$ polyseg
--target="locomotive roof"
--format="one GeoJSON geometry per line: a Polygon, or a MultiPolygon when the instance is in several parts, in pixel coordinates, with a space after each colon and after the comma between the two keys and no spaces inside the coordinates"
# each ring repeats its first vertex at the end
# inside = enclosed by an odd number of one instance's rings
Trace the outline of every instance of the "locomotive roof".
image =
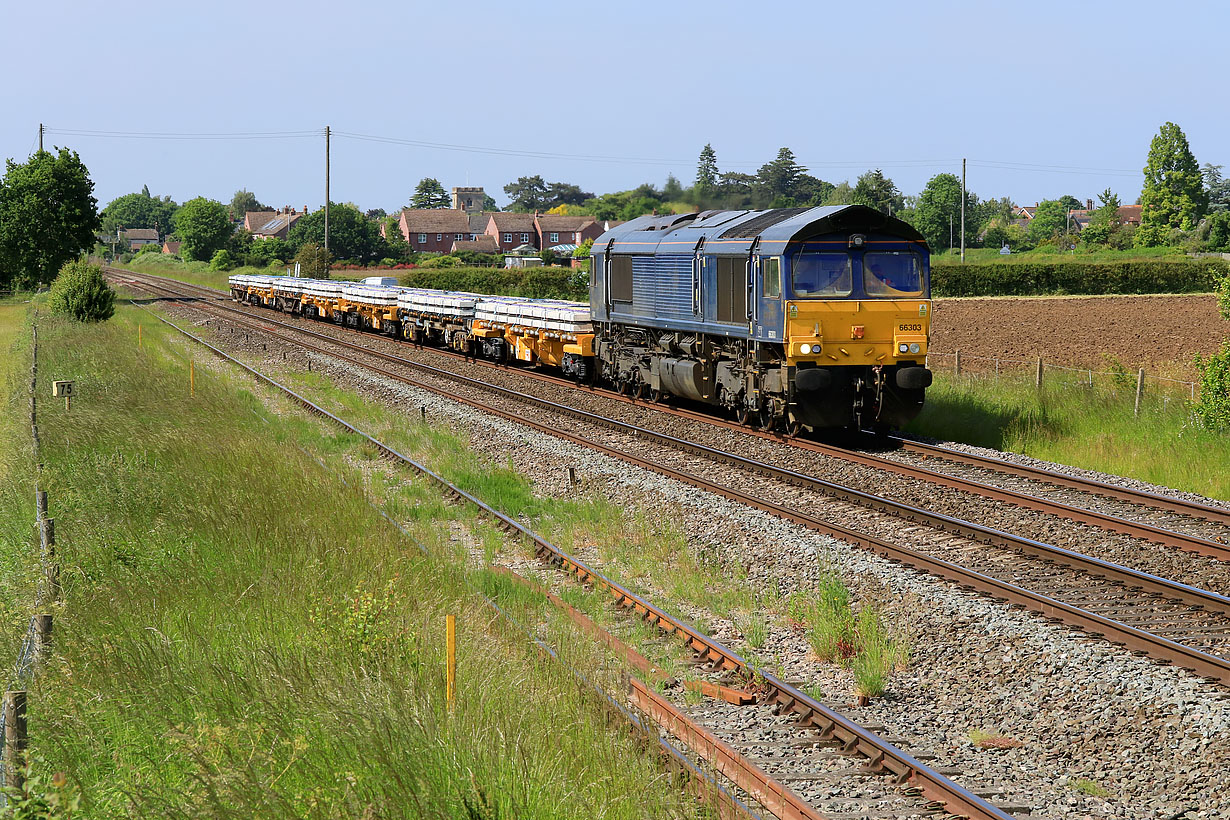
{"type": "Polygon", "coordinates": [[[924,242],[922,235],[907,223],[862,204],[761,210],[709,211],[698,214],[672,215],[646,215],[613,228],[595,240],[593,252],[602,253],[610,251],[637,254],[692,254],[703,238],[705,253],[721,255],[746,255],[754,242],[759,239],[759,253],[780,255],[792,243],[831,233],[877,233],[898,236],[907,241],[924,242]]]}

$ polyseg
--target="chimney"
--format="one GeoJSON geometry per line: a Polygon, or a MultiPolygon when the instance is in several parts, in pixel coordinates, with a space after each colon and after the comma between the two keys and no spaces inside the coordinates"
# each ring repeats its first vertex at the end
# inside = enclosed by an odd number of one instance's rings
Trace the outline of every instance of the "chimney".
{"type": "Polygon", "coordinates": [[[304,209],[303,207],[302,213],[306,215],[308,212],[308,208],[306,204],[305,203],[304,209]]]}
{"type": "Polygon", "coordinates": [[[1091,199],[1087,199],[1086,202],[1086,210],[1093,210],[1093,200],[1091,199]]]}

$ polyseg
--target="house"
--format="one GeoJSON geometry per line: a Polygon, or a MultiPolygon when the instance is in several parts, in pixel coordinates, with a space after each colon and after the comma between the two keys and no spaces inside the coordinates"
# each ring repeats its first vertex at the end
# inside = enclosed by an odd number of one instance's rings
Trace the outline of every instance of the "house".
{"type": "Polygon", "coordinates": [[[135,250],[147,245],[158,244],[160,240],[156,229],[131,229],[122,232],[121,237],[127,242],[130,249],[135,250]]]}
{"type": "Polygon", "coordinates": [[[542,247],[538,244],[538,235],[535,225],[535,215],[526,213],[496,212],[490,214],[484,233],[496,238],[500,250],[507,253],[520,246],[530,244],[535,248],[542,247]]]}
{"type": "Polygon", "coordinates": [[[170,255],[177,255],[181,246],[181,242],[177,241],[167,241],[163,243],[162,253],[170,255]]]}
{"type": "Polygon", "coordinates": [[[253,234],[276,216],[278,215],[278,211],[272,210],[265,211],[253,211],[245,212],[243,223],[243,229],[253,234]]]}
{"type": "Polygon", "coordinates": [[[481,187],[453,187],[451,191],[451,206],[453,210],[461,210],[471,214],[481,213],[486,199],[485,190],[481,187]]]}
{"type": "Polygon", "coordinates": [[[398,225],[403,236],[413,251],[448,253],[455,242],[475,240],[478,234],[471,231],[470,215],[463,210],[451,209],[404,209],[399,216],[398,225]]]}
{"type": "MultiPolygon", "coordinates": [[[[306,205],[304,211],[301,213],[289,207],[273,212],[273,216],[251,232],[254,240],[262,240],[272,238],[287,239],[290,230],[296,222],[306,214],[306,205]]],[[[264,213],[262,212],[248,212],[252,213],[264,213]]]]}
{"type": "Polygon", "coordinates": [[[1138,228],[1141,225],[1142,211],[1142,205],[1129,205],[1118,208],[1118,218],[1121,225],[1131,225],[1138,228]]]}
{"type": "Polygon", "coordinates": [[[450,249],[450,253],[455,253],[461,251],[467,251],[488,254],[500,253],[500,249],[498,243],[495,238],[485,234],[479,234],[474,239],[460,240],[455,240],[450,249]]]}
{"type": "Polygon", "coordinates": [[[538,239],[538,248],[551,248],[563,244],[579,245],[588,239],[595,239],[605,231],[604,224],[596,221],[590,216],[571,216],[548,214],[534,214],[534,224],[538,239]]]}

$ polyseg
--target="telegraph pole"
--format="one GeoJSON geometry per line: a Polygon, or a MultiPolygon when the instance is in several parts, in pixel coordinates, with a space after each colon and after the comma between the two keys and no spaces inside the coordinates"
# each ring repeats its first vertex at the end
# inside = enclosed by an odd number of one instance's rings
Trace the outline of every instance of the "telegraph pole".
{"type": "Polygon", "coordinates": [[[965,245],[966,247],[965,234],[966,204],[966,159],[963,157],[962,164],[961,206],[961,245],[960,256],[962,265],[965,260],[965,245]]]}
{"type": "Polygon", "coordinates": [[[39,152],[42,152],[44,149],[44,141],[43,143],[45,127],[41,122],[39,125],[38,148],[39,152]]]}
{"type": "MultiPolygon", "coordinates": [[[[325,144],[326,148],[325,167],[325,199],[324,238],[324,249],[326,253],[326,260],[329,246],[329,220],[330,198],[330,127],[327,125],[325,129],[325,144]]],[[[328,262],[326,261],[326,270],[328,270],[328,262]]]]}

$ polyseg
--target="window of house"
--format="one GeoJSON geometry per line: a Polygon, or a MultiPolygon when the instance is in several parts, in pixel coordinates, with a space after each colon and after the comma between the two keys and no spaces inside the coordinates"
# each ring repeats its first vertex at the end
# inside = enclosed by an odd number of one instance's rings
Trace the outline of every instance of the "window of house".
{"type": "Polygon", "coordinates": [[[476,236],[473,232],[468,235],[470,241],[474,241],[476,240],[476,236]]]}
{"type": "Polygon", "coordinates": [[[513,237],[511,233],[504,233],[503,236],[503,242],[507,243],[511,243],[513,241],[513,237]]]}
{"type": "Polygon", "coordinates": [[[437,234],[436,235],[436,241],[438,242],[442,241],[443,236],[441,236],[443,235],[439,233],[437,234]]]}
{"type": "Polygon", "coordinates": [[[559,243],[559,236],[558,232],[553,232],[549,234],[549,241],[553,243],[559,243]]]}
{"type": "Polygon", "coordinates": [[[427,234],[423,233],[420,233],[417,240],[419,244],[425,244],[427,241],[427,234]]]}
{"type": "Polygon", "coordinates": [[[454,239],[455,237],[455,241],[462,241],[464,237],[462,233],[456,233],[454,239]]]}

